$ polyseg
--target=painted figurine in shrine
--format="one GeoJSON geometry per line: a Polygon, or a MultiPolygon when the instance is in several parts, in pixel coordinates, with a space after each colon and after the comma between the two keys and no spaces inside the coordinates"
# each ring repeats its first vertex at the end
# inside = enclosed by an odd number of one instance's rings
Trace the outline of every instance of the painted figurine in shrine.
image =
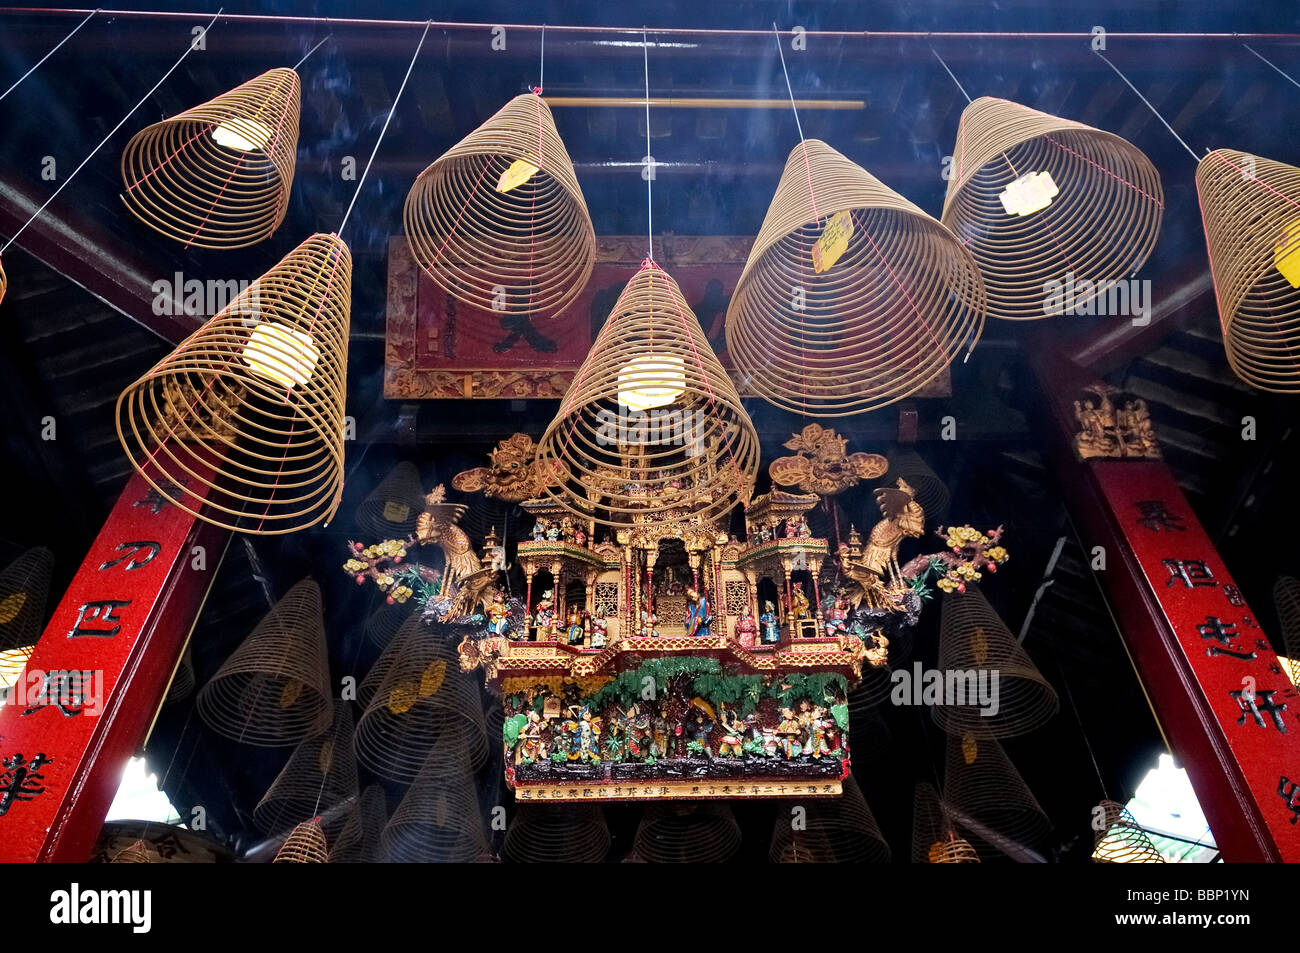
{"type": "Polygon", "coordinates": [[[692,702],[692,708],[689,720],[689,730],[692,736],[692,744],[696,753],[702,753],[707,757],[712,758],[713,754],[709,741],[709,736],[714,728],[715,720],[715,715],[710,705],[702,699],[696,697],[692,702]]]}
{"type": "Polygon", "coordinates": [[[770,542],[772,538],[772,529],[766,524],[762,524],[757,528],[755,536],[755,542],[759,544],[770,542]]]}
{"type": "Polygon", "coordinates": [[[640,638],[657,638],[659,634],[657,628],[657,616],[654,611],[643,604],[641,615],[640,638]]]}
{"type": "Polygon", "coordinates": [[[689,604],[686,621],[687,636],[704,637],[709,637],[712,620],[707,594],[693,588],[687,588],[686,593],[689,604]]]}
{"type": "Polygon", "coordinates": [[[561,528],[559,523],[552,521],[548,523],[546,531],[546,539],[553,542],[559,540],[561,535],[561,528]]]}
{"type": "Polygon", "coordinates": [[[588,541],[588,537],[586,532],[581,525],[575,527],[573,541],[574,544],[580,547],[585,547],[588,541]]]}
{"type": "Polygon", "coordinates": [[[569,517],[565,517],[561,520],[560,531],[562,541],[571,544],[574,542],[575,534],[575,528],[573,520],[569,517]]]}
{"type": "Polygon", "coordinates": [[[801,752],[799,740],[802,733],[802,728],[792,709],[784,706],[780,711],[780,719],[774,731],[779,738],[779,747],[781,752],[788,760],[799,756],[801,752]]]}
{"type": "Polygon", "coordinates": [[[538,517],[532,529],[532,537],[533,541],[544,541],[547,537],[547,522],[543,518],[538,517]]]}
{"type": "Polygon", "coordinates": [[[794,621],[798,622],[803,620],[809,618],[809,610],[810,604],[807,595],[803,592],[803,583],[797,582],[793,584],[793,591],[791,601],[791,614],[794,621]]]}
{"type": "Polygon", "coordinates": [[[795,539],[798,535],[798,522],[794,517],[786,520],[784,533],[785,539],[795,539]]]}
{"type": "Polygon", "coordinates": [[[546,748],[541,735],[541,717],[535,709],[530,709],[527,713],[527,720],[519,733],[518,744],[515,755],[516,764],[526,761],[536,762],[547,758],[546,748]]]}
{"type": "Polygon", "coordinates": [[[800,704],[797,720],[801,730],[801,754],[810,755],[814,759],[819,759],[824,754],[829,754],[831,749],[826,745],[825,730],[825,711],[819,706],[813,705],[805,698],[800,704]]]}
{"type": "Polygon", "coordinates": [[[825,611],[825,635],[833,637],[848,633],[848,604],[841,589],[836,591],[832,606],[825,611]]]}
{"type": "Polygon", "coordinates": [[[719,743],[718,757],[743,757],[744,734],[747,726],[737,713],[727,711],[725,704],[720,704],[719,713],[719,724],[725,732],[719,743]],[[727,719],[730,713],[730,721],[727,719]]]}
{"type": "Polygon", "coordinates": [[[575,717],[566,724],[566,728],[571,737],[571,747],[568,754],[569,761],[580,761],[584,763],[591,761],[599,762],[601,758],[599,740],[601,730],[599,717],[593,718],[590,707],[585,705],[570,707],[575,717]]]}
{"type": "Polygon", "coordinates": [[[649,755],[657,759],[663,759],[669,757],[669,746],[673,731],[666,709],[662,705],[650,723],[651,744],[649,755]]]}
{"type": "Polygon", "coordinates": [[[796,530],[796,536],[799,538],[811,538],[812,534],[810,527],[805,516],[801,514],[797,519],[796,530]]]}
{"type": "Polygon", "coordinates": [[[754,648],[757,632],[757,624],[753,617],[752,610],[747,605],[741,618],[736,621],[735,634],[737,642],[744,648],[754,648]]]}
{"type": "Polygon", "coordinates": [[[776,645],[780,639],[779,626],[773,602],[769,600],[764,602],[764,610],[759,617],[759,622],[761,630],[761,642],[765,645],[776,645]]]}
{"type": "Polygon", "coordinates": [[[496,636],[505,635],[510,626],[509,619],[509,609],[503,590],[497,589],[494,594],[492,601],[487,608],[488,630],[489,634],[496,636]]]}
{"type": "Polygon", "coordinates": [[[595,648],[602,649],[606,647],[607,643],[607,623],[605,619],[601,617],[591,619],[592,630],[590,641],[590,647],[595,648]]]}
{"type": "Polygon", "coordinates": [[[568,641],[568,645],[582,645],[585,638],[585,628],[582,609],[575,605],[569,607],[566,619],[568,641]]]}
{"type": "Polygon", "coordinates": [[[548,589],[542,594],[541,598],[537,604],[534,616],[534,623],[537,629],[537,639],[542,640],[548,639],[555,622],[555,615],[553,597],[553,590],[548,589]]]}

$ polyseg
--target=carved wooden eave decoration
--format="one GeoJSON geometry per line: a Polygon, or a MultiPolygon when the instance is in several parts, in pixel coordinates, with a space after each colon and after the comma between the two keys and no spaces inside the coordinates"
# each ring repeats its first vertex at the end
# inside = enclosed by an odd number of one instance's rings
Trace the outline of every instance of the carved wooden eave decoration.
{"type": "Polygon", "coordinates": [[[1074,402],[1075,414],[1081,429],[1074,439],[1075,452],[1079,459],[1161,459],[1161,450],[1153,430],[1148,409],[1142,398],[1126,398],[1115,388],[1101,381],[1083,388],[1084,397],[1074,402]]]}

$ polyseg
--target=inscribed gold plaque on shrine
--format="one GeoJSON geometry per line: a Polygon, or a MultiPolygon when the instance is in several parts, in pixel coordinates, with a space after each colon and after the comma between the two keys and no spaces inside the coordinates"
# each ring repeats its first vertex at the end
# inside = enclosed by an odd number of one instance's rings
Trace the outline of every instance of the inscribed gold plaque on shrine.
{"type": "MultiPolygon", "coordinates": [[[[504,310],[472,307],[441,290],[415,263],[405,236],[391,236],[389,246],[384,395],[391,399],[489,399],[560,398],[566,392],[629,279],[638,271],[647,251],[644,236],[598,236],[597,260],[587,285],[566,308],[551,317],[536,318],[511,307],[511,301],[524,301],[526,286],[504,288],[504,310]]],[[[669,234],[655,239],[656,262],[673,275],[692,311],[697,315],[710,344],[742,396],[756,396],[727,354],[724,330],[725,313],[753,241],[751,236],[678,236],[669,234]]],[[[951,381],[947,368],[915,396],[950,397],[951,381]]]]}

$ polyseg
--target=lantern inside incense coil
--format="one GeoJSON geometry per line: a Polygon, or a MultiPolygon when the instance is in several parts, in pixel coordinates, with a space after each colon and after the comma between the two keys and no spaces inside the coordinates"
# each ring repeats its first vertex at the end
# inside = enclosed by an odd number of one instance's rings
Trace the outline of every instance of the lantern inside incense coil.
{"type": "Polygon", "coordinates": [[[809,417],[836,417],[875,409],[915,393],[943,372],[960,351],[973,347],[981,332],[985,307],[983,281],[974,258],[944,226],[823,142],[810,139],[793,150],[730,303],[726,323],[727,348],[741,376],[754,391],[773,404],[809,417]]]}
{"type": "Polygon", "coordinates": [[[654,263],[647,261],[628,283],[578,372],[557,413],[538,445],[538,464],[561,476],[558,485],[545,485],[543,494],[577,517],[613,526],[662,517],[713,519],[751,496],[760,458],[757,434],[731,380],[716,357],[676,282],[654,263]]]}
{"type": "Polygon", "coordinates": [[[208,522],[247,534],[270,535],[297,531],[331,519],[342,495],[345,389],[350,303],[351,255],[338,236],[318,234],[303,243],[120,395],[117,406],[117,432],[132,465],[164,499],[208,522]]]}
{"type": "Polygon", "coordinates": [[[1300,394],[1300,269],[1300,168],[1234,150],[1220,149],[1208,153],[1197,166],[1196,181],[1227,358],[1234,373],[1248,384],[1269,392],[1300,394]]]}
{"type": "Polygon", "coordinates": [[[300,106],[300,80],[294,69],[279,68],[267,72],[210,101],[137,132],[122,154],[121,171],[125,192],[121,195],[129,211],[150,228],[185,245],[207,248],[242,248],[264,240],[281,224],[287,212],[296,159],[300,106]]]}
{"type": "Polygon", "coordinates": [[[596,245],[593,226],[570,159],[556,129],[550,110],[539,94],[517,96],[420,174],[407,197],[403,214],[413,257],[440,288],[462,301],[485,311],[554,316],[584,288],[594,265],[596,245]]]}
{"type": "Polygon", "coordinates": [[[1158,171],[1141,151],[1118,136],[998,98],[982,97],[971,102],[962,113],[941,220],[978,260],[987,291],[988,315],[1007,320],[1033,320],[1064,312],[1092,314],[1091,303],[1116,283],[1129,278],[1146,261],[1158,237],[1165,201],[1158,171]]]}
{"type": "Polygon", "coordinates": [[[272,747],[295,744],[328,728],[333,711],[320,590],[316,583],[310,579],[299,582],[278,601],[197,695],[196,708],[206,725],[224,736],[248,744],[272,747]]]}

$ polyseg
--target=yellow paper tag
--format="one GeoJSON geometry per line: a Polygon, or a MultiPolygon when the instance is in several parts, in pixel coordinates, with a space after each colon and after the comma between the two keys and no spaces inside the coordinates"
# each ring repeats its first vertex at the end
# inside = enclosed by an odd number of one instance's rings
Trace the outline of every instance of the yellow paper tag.
{"type": "Polygon", "coordinates": [[[978,754],[978,744],[975,738],[972,734],[967,733],[963,738],[962,743],[962,749],[964,760],[967,765],[973,764],[977,760],[978,754]]]}
{"type": "Polygon", "coordinates": [[[279,701],[279,708],[283,710],[292,707],[300,697],[303,689],[303,684],[296,680],[291,679],[284,686],[281,693],[279,701]]]}
{"type": "Polygon", "coordinates": [[[849,241],[853,234],[852,214],[848,211],[841,211],[831,216],[811,251],[815,272],[820,274],[830,269],[847,249],[849,241]]]}
{"type": "Polygon", "coordinates": [[[382,513],[382,517],[385,521],[395,523],[403,523],[408,519],[410,512],[410,508],[408,504],[398,501],[387,501],[384,506],[382,513]]]}
{"type": "Polygon", "coordinates": [[[986,634],[982,627],[977,627],[972,640],[971,646],[976,664],[982,666],[988,661],[988,642],[986,634]]]}
{"type": "Polygon", "coordinates": [[[1007,214],[1026,216],[1046,208],[1060,191],[1048,171],[1036,172],[1032,172],[1021,176],[1009,184],[999,197],[1007,214]]]}
{"type": "Polygon", "coordinates": [[[539,171],[539,167],[523,159],[518,159],[513,162],[500,176],[496,189],[497,193],[506,193],[525,183],[539,171]]]}
{"type": "Polygon", "coordinates": [[[1293,288],[1300,288],[1300,218],[1286,227],[1281,238],[1274,249],[1274,262],[1277,269],[1293,288]]]}
{"type": "Polygon", "coordinates": [[[418,692],[421,697],[427,697],[436,693],[441,686],[445,678],[447,665],[445,660],[438,660],[431,663],[422,674],[421,681],[418,692]]]}
{"type": "Polygon", "coordinates": [[[26,601],[27,596],[25,592],[20,591],[12,594],[0,602],[0,624],[5,624],[13,620],[21,610],[26,601]]]}
{"type": "Polygon", "coordinates": [[[417,699],[417,689],[412,683],[404,682],[393,687],[390,691],[387,706],[390,711],[395,714],[402,714],[410,710],[417,699]]]}
{"type": "Polygon", "coordinates": [[[930,863],[940,863],[944,855],[946,844],[942,841],[936,841],[930,847],[928,851],[928,858],[930,863]]]}

